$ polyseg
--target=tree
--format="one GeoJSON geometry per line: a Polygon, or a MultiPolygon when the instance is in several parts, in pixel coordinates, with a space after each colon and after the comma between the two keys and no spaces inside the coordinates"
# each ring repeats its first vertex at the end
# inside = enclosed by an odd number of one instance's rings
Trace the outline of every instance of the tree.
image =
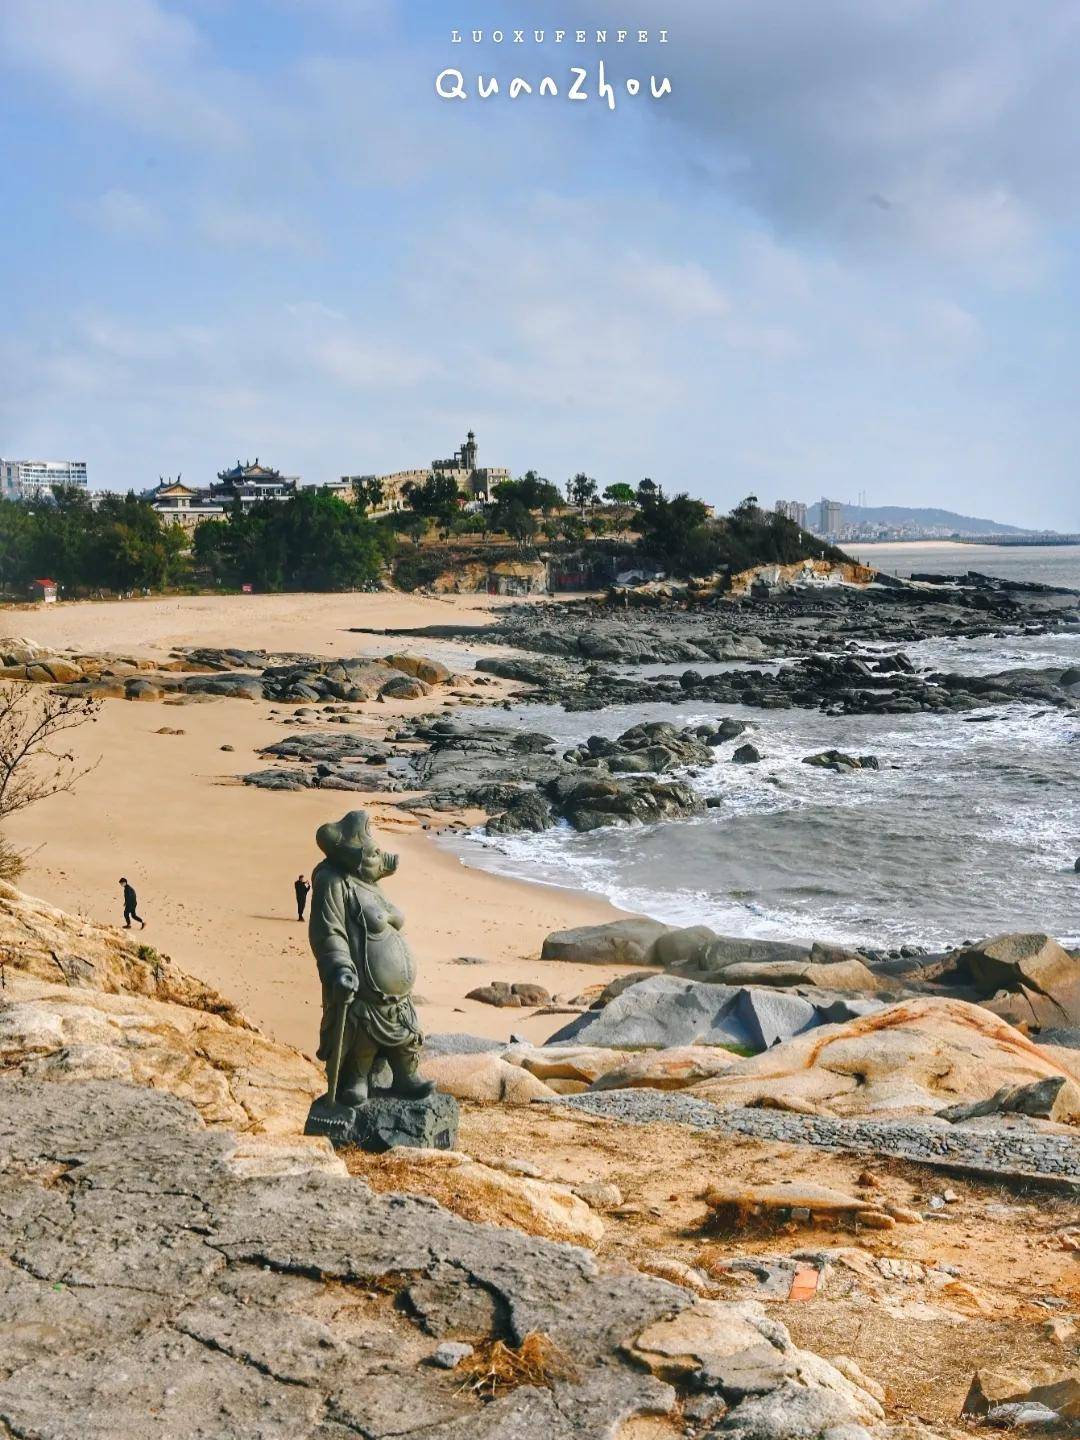
{"type": "Polygon", "coordinates": [[[531,540],[537,531],[537,523],[531,512],[520,499],[515,497],[497,506],[492,519],[493,528],[507,533],[524,549],[531,540]]]}
{"type": "Polygon", "coordinates": [[[595,502],[598,494],[598,483],[580,471],[567,482],[566,490],[567,496],[571,503],[579,508],[583,516],[587,506],[595,502]]]}
{"type": "Polygon", "coordinates": [[[635,503],[636,497],[634,489],[628,484],[621,482],[609,485],[603,490],[603,498],[616,505],[631,506],[635,503]]]}
{"type": "MultiPolygon", "coordinates": [[[[264,501],[245,510],[236,504],[224,521],[205,522],[196,529],[193,546],[196,562],[220,582],[236,585],[247,583],[260,590],[338,590],[362,588],[376,581],[394,544],[389,530],[367,519],[358,508],[325,491],[311,489],[298,491],[284,501],[264,501]]],[[[422,530],[424,521],[414,516],[422,530]]]]}
{"type": "Polygon", "coordinates": [[[493,488],[493,498],[497,504],[508,504],[516,499],[531,511],[540,510],[546,515],[561,507],[563,500],[558,488],[532,471],[528,471],[520,480],[502,481],[493,488]]]}
{"type": "Polygon", "coordinates": [[[459,536],[480,534],[485,536],[490,525],[486,514],[482,510],[474,513],[460,514],[455,518],[452,527],[452,533],[459,536]]]}
{"type": "Polygon", "coordinates": [[[663,497],[663,491],[650,477],[644,477],[637,486],[636,496],[639,506],[663,497]]]}
{"type": "Polygon", "coordinates": [[[644,503],[632,523],[641,535],[641,549],[643,553],[671,572],[684,575],[712,569],[715,563],[714,542],[706,527],[708,508],[682,492],[669,501],[661,495],[644,503]]]}
{"type": "Polygon", "coordinates": [[[586,532],[584,522],[577,515],[570,514],[562,516],[558,523],[558,531],[566,542],[573,545],[580,544],[584,541],[586,532]]]}
{"type": "MultiPolygon", "coordinates": [[[[15,682],[0,683],[0,824],[14,814],[39,801],[59,793],[71,792],[78,780],[97,764],[81,764],[71,752],[57,746],[60,736],[95,719],[101,703],[94,700],[43,692],[15,682]]],[[[0,837],[0,879],[14,880],[23,868],[23,858],[0,837]]]]}
{"type": "Polygon", "coordinates": [[[463,498],[453,477],[436,471],[419,484],[410,482],[403,488],[409,507],[417,514],[435,521],[441,528],[448,529],[454,517],[459,511],[463,498]]]}
{"type": "Polygon", "coordinates": [[[362,515],[379,508],[384,504],[385,495],[383,483],[377,477],[363,478],[357,477],[352,480],[353,502],[362,515]]]}
{"type": "Polygon", "coordinates": [[[399,533],[406,534],[413,542],[418,550],[426,532],[427,523],[424,517],[413,510],[394,517],[394,529],[399,533]]]}
{"type": "Polygon", "coordinates": [[[188,538],[176,525],[165,523],[149,502],[130,493],[125,496],[101,496],[94,504],[84,490],[58,488],[52,500],[41,499],[32,505],[17,501],[0,502],[0,564],[3,588],[21,590],[33,577],[50,576],[68,593],[106,588],[119,591],[140,588],[159,589],[182,582],[188,576],[188,538]]]}

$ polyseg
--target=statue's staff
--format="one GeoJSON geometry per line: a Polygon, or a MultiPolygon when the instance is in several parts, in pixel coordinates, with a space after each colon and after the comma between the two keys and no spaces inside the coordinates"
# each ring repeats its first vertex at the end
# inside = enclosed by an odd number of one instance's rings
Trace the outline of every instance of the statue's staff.
{"type": "MultiPolygon", "coordinates": [[[[346,1136],[354,1118],[353,1107],[337,1103],[337,1091],[343,1053],[345,1032],[349,1009],[356,992],[347,990],[342,992],[336,1024],[334,1045],[328,1066],[328,1086],[326,1095],[316,1100],[310,1110],[305,1133],[316,1133],[341,1138],[346,1136]]],[[[367,925],[361,909],[359,916],[362,932],[362,960],[366,976],[367,972],[367,925]]]]}

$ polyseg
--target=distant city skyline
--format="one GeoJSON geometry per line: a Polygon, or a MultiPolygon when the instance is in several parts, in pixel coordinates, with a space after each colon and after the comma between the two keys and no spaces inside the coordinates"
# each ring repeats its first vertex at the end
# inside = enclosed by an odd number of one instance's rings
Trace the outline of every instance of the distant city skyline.
{"type": "MultiPolygon", "coordinates": [[[[663,69],[672,94],[618,105],[438,100],[433,77],[448,64],[510,77],[575,63],[564,46],[451,45],[446,6],[419,0],[8,0],[0,8],[0,174],[19,214],[0,230],[6,306],[0,333],[0,455],[86,458],[92,487],[145,490],[167,472],[201,484],[237,457],[259,456],[312,484],[421,462],[470,427],[514,474],[532,467],[559,484],[583,468],[603,485],[651,476],[671,491],[687,489],[724,510],[747,494],[937,506],[1034,529],[1080,530],[1080,420],[1072,391],[1080,360],[1080,264],[1075,227],[1080,159],[1080,15],[1068,0],[1045,0],[1035,25],[1023,0],[812,0],[670,0],[662,56],[650,44],[603,52],[613,80],[663,69]]],[[[591,0],[579,18],[546,0],[516,7],[475,0],[468,26],[659,25],[654,2],[591,0]]]]}

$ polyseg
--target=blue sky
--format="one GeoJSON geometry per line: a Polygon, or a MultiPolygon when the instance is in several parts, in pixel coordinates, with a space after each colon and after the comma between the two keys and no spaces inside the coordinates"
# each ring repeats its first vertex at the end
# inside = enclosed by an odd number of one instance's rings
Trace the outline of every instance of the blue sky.
{"type": "Polygon", "coordinates": [[[205,484],[222,465],[256,455],[310,481],[423,464],[478,431],[482,462],[537,469],[558,482],[582,468],[606,483],[647,475],[725,505],[747,495],[938,505],[1018,523],[1080,530],[1077,198],[1080,193],[1080,6],[1069,0],[1010,0],[543,0],[517,5],[421,0],[3,0],[0,4],[0,161],[6,221],[0,229],[0,454],[86,458],[96,486],[145,488],[166,472],[205,484]],[[672,95],[580,104],[544,98],[439,101],[432,82],[444,65],[509,79],[595,68],[605,57],[612,80],[668,74],[672,95]],[[668,28],[667,45],[553,46],[558,27],[668,28]],[[450,45],[450,30],[545,28],[545,46],[450,45]]]}

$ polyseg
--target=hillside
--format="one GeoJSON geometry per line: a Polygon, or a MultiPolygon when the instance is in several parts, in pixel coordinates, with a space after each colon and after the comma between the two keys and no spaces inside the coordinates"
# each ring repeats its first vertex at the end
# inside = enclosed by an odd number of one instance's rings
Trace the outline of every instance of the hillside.
{"type": "MultiPolygon", "coordinates": [[[[870,507],[844,504],[842,508],[842,524],[847,525],[874,524],[893,526],[941,527],[960,534],[1024,534],[1022,528],[987,519],[969,516],[945,509],[895,506],[870,507]]],[[[820,524],[820,502],[808,506],[808,523],[812,528],[820,524]]]]}

